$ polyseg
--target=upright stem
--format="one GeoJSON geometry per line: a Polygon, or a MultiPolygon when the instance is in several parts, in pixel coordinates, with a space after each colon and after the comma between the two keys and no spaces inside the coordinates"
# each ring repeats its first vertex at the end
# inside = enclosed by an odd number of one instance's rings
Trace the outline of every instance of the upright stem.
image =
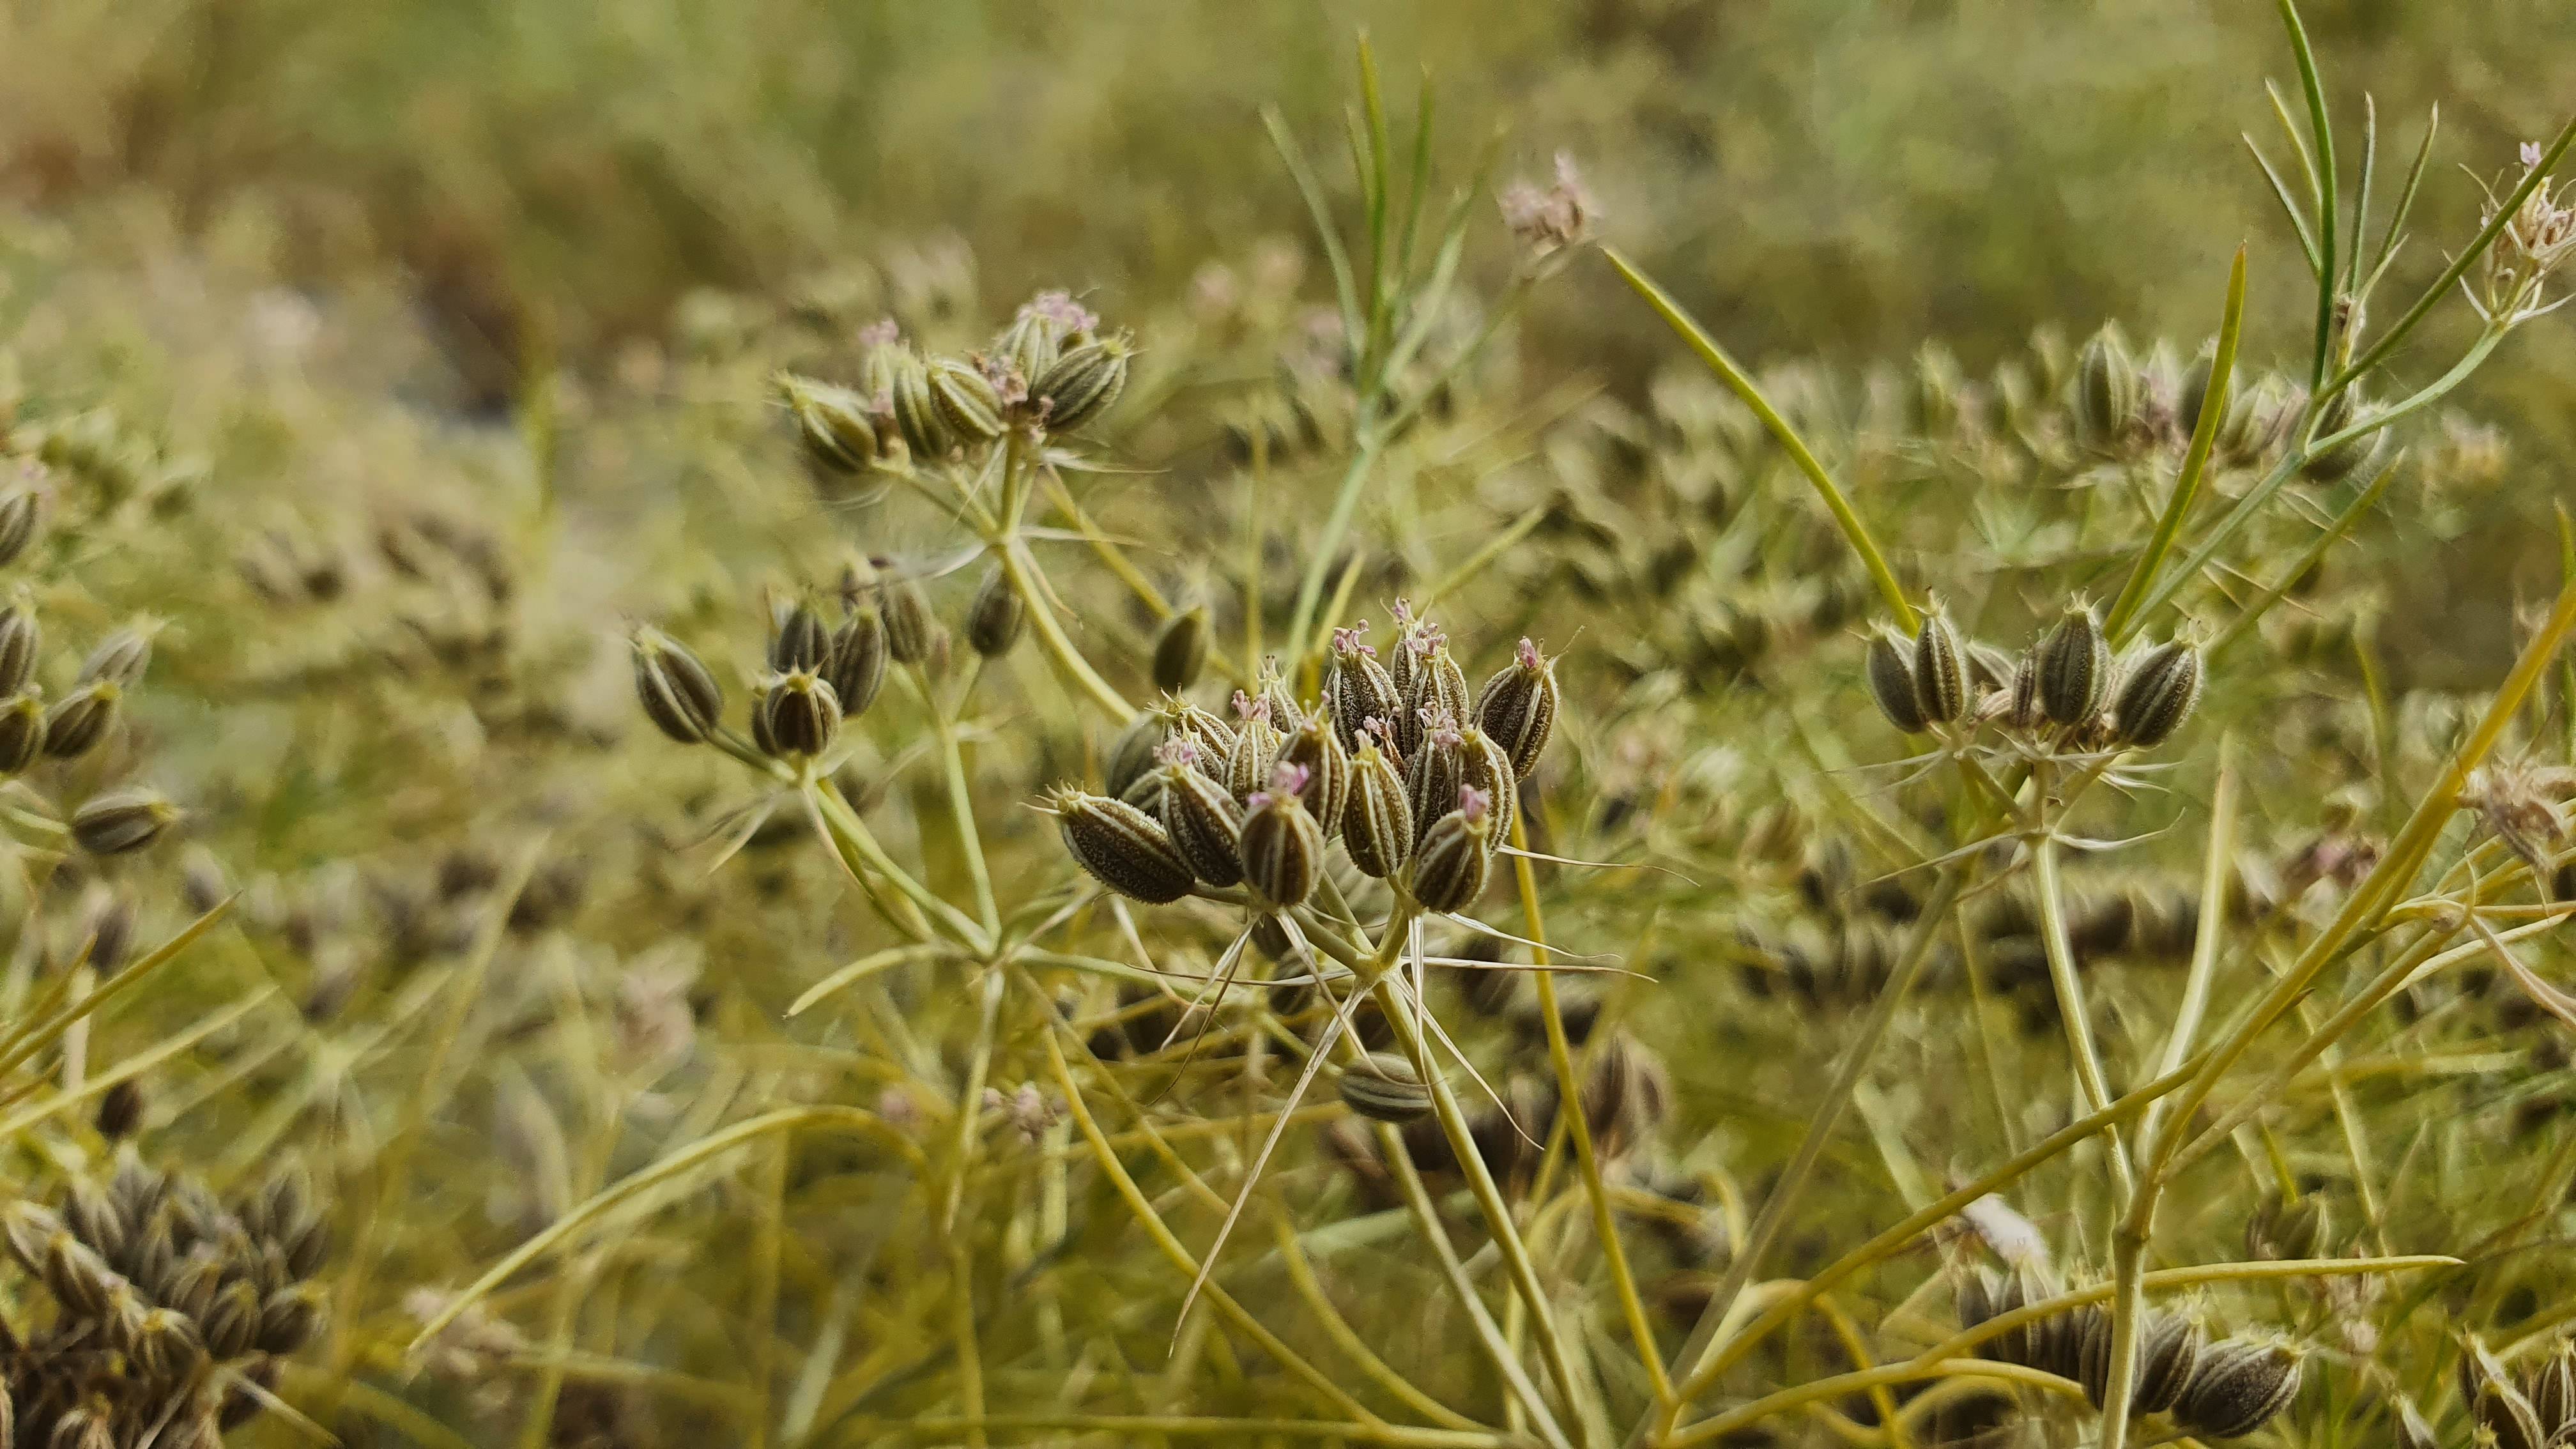
{"type": "MultiPolygon", "coordinates": [[[[2058,859],[2059,845],[2052,824],[2043,824],[2032,843],[2043,942],[2053,985],[2088,1113],[2104,1111],[2111,1099],[2106,1076],[2092,1034],[2087,1003],[2073,957],[2064,908],[2058,859]]],[[[2121,1198],[2125,1204],[2133,1188],[2131,1169],[2119,1132],[2113,1128],[2105,1136],[2121,1198]]],[[[2040,804],[2045,808],[2044,789],[2040,804]]]]}

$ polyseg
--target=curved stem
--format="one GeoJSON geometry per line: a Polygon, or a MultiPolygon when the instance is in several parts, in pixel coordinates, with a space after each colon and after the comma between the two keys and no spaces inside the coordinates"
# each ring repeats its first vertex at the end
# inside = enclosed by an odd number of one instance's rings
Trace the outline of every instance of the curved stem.
{"type": "Polygon", "coordinates": [[[997,553],[997,561],[1013,590],[1021,597],[1039,646],[1067,681],[1101,708],[1115,724],[1124,726],[1137,712],[1116,689],[1103,680],[1064,632],[1055,616],[1052,601],[1036,586],[1034,562],[1026,558],[1024,549],[1015,539],[997,553]]]}

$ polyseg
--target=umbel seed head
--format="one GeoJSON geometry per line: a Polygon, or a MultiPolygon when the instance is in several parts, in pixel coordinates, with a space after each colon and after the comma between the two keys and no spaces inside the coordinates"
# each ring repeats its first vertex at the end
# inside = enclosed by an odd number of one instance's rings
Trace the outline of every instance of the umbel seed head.
{"type": "Polygon", "coordinates": [[[721,686],[695,655],[657,628],[643,627],[631,634],[630,643],[637,696],[650,721],[668,737],[681,744],[702,743],[720,724],[723,702],[721,686]]]}
{"type": "Polygon", "coordinates": [[[1866,679],[1873,698],[1883,716],[1902,733],[1920,733],[1927,725],[1906,643],[1890,628],[1882,627],[1873,633],[1866,650],[1866,679]]]}
{"type": "Polygon", "coordinates": [[[2050,721],[2064,727],[2089,723],[2098,711],[2107,686],[2113,658],[2099,622],[2089,605],[2079,602],[2071,606],[2043,638],[2035,655],[2037,700],[2050,721]]]}
{"type": "Polygon", "coordinates": [[[2113,707],[2114,738],[2133,748],[2152,748],[2164,742],[2186,721],[2198,703],[2204,683],[2204,666],[2199,650],[2187,641],[2173,640],[2150,651],[2126,673],[2113,707]]]}
{"type": "Polygon", "coordinates": [[[1529,776],[1550,738],[1560,705],[1560,691],[1551,660],[1544,657],[1533,640],[1523,637],[1517,645],[1513,662],[1489,677],[1480,692],[1473,715],[1478,728],[1504,748],[1516,776],[1529,776]]]}
{"type": "Polygon", "coordinates": [[[1193,871],[1174,846],[1164,827],[1136,807],[1071,787],[1061,787],[1052,795],[1048,806],[1056,813],[1063,842],[1075,861],[1100,884],[1121,895],[1148,904],[1165,904],[1186,895],[1194,885],[1193,871]]]}
{"type": "Polygon", "coordinates": [[[75,813],[70,827],[74,839],[86,852],[102,856],[124,854],[143,849],[157,841],[182,816],[179,808],[160,793],[143,788],[111,792],[89,799],[75,813]]]}

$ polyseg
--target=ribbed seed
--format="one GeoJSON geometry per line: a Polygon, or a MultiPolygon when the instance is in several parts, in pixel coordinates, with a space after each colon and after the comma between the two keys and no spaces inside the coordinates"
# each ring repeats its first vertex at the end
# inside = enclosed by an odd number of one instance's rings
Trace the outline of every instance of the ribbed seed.
{"type": "Polygon", "coordinates": [[[118,855],[146,848],[162,836],[181,816],[177,806],[156,791],[129,788],[90,798],[73,814],[70,834],[83,849],[94,855],[118,855]]]}
{"type": "Polygon", "coordinates": [[[2132,1399],[2133,1412],[2142,1416],[2170,1409],[2195,1375],[2207,1343],[2206,1331],[2196,1318],[2176,1311],[2151,1311],[2141,1334],[2139,1371],[2132,1399]]]}
{"type": "Polygon", "coordinates": [[[631,639],[635,686],[640,704],[653,724],[672,740],[683,744],[703,742],[719,725],[723,702],[721,687],[699,659],[669,636],[653,628],[638,628],[631,639]]]}
{"type": "Polygon", "coordinates": [[[931,402],[947,434],[968,447],[998,437],[1003,429],[1000,397],[991,380],[978,368],[961,360],[942,358],[928,364],[928,383],[931,402]]]}
{"type": "Polygon", "coordinates": [[[1165,620],[1156,638],[1151,663],[1151,674],[1157,689],[1173,692],[1185,691],[1196,681],[1204,666],[1208,648],[1209,619],[1204,607],[1195,607],[1174,614],[1165,620]]]}
{"type": "Polygon", "coordinates": [[[46,742],[47,714],[39,697],[28,690],[0,703],[0,776],[15,775],[29,768],[43,753],[46,742]]]}
{"type": "Polygon", "coordinates": [[[1916,733],[1925,729],[1926,721],[1907,647],[1893,631],[1883,628],[1872,634],[1866,652],[1866,678],[1873,698],[1882,714],[1902,733],[1916,733]]]}
{"type": "MultiPolygon", "coordinates": [[[[43,514],[43,495],[37,488],[20,484],[0,493],[0,567],[14,563],[28,548],[37,536],[43,514]]],[[[21,473],[40,471],[40,466],[31,462],[20,465],[21,473]]]]}
{"type": "Polygon", "coordinates": [[[123,689],[112,681],[100,680],[76,688],[53,705],[45,717],[44,753],[56,759],[72,759],[84,755],[102,739],[118,715],[123,689]]]}
{"type": "Polygon", "coordinates": [[[882,617],[875,605],[864,601],[850,610],[831,638],[823,675],[834,691],[845,721],[862,715],[878,696],[891,653],[882,617]]]}
{"type": "Polygon", "coordinates": [[[917,666],[930,656],[935,625],[924,590],[918,580],[907,577],[883,578],[878,587],[878,607],[881,613],[889,658],[898,663],[917,666]]]}
{"type": "Polygon", "coordinates": [[[1153,771],[1156,753],[1168,736],[1172,725],[1160,710],[1148,709],[1140,712],[1122,731],[1113,744],[1104,764],[1104,791],[1112,797],[1124,797],[1130,788],[1153,771]]]}
{"type": "Polygon", "coordinates": [[[771,754],[784,758],[809,757],[825,753],[836,735],[843,715],[833,686],[814,673],[802,670],[770,676],[755,708],[760,717],[757,733],[771,754]]]}
{"type": "Polygon", "coordinates": [[[926,463],[945,458],[956,442],[934,400],[928,368],[917,355],[906,352],[894,360],[890,394],[896,428],[915,462],[926,463]]]}
{"type": "Polygon", "coordinates": [[[1459,739],[1460,784],[1484,793],[1492,802],[1493,813],[1492,834],[1496,841],[1508,841],[1518,805],[1518,776],[1511,760],[1500,744],[1479,728],[1469,727],[1459,739]]]}
{"type": "Polygon", "coordinates": [[[1325,845],[1322,829],[1296,793],[1306,784],[1303,771],[1292,765],[1280,768],[1269,789],[1256,793],[1241,822],[1239,849],[1244,881],[1259,902],[1277,912],[1303,904],[1313,893],[1323,868],[1325,845]]]}
{"type": "Polygon", "coordinates": [[[1339,1088],[1340,1099],[1355,1113],[1371,1120],[1400,1125],[1421,1119],[1432,1110],[1432,1093],[1410,1060],[1396,1053],[1371,1053],[1344,1069],[1339,1088]]]}
{"type": "Polygon", "coordinates": [[[2112,663],[2109,645],[2091,608],[2080,603],[2070,608],[2044,637],[2036,653],[2038,699],[2049,721],[2068,726],[2089,723],[2098,711],[2107,688],[2112,663]]]}
{"type": "Polygon", "coordinates": [[[1015,645],[1024,629],[1026,618],[1024,602],[1007,577],[998,567],[987,573],[969,607],[966,628],[968,642],[978,655],[989,659],[1003,656],[1015,645]]]}
{"type": "Polygon", "coordinates": [[[1476,792],[1464,791],[1461,799],[1423,834],[1411,866],[1410,889],[1415,902],[1426,912],[1445,913],[1464,909],[1483,894],[1489,875],[1493,846],[1487,802],[1476,792]]]}
{"type": "Polygon", "coordinates": [[[1044,423],[1052,432],[1076,429],[1108,410],[1124,389],[1129,370],[1132,347],[1122,338],[1113,337],[1089,342],[1068,350],[1032,382],[1031,396],[1044,410],[1044,423]]]}
{"type": "Polygon", "coordinates": [[[2082,439],[2087,445],[2104,451],[2114,447],[2133,429],[2141,409],[2141,390],[2138,369],[2116,327],[2107,325],[2086,342],[2078,359],[2075,413],[2082,439]]]}
{"type": "Polygon", "coordinates": [[[822,467],[837,473],[855,473],[872,466],[881,451],[876,423],[864,399],[849,389],[784,372],[776,377],[776,388],[796,423],[807,455],[822,467]]]}
{"type": "Polygon", "coordinates": [[[1198,878],[1211,886],[1226,887],[1241,883],[1243,876],[1240,852],[1243,812],[1241,804],[1222,786],[1196,767],[1196,749],[1183,740],[1166,745],[1157,777],[1162,785],[1161,820],[1174,846],[1198,878]]]}
{"type": "Polygon", "coordinates": [[[1236,800],[1248,805],[1252,796],[1267,785],[1284,739],[1271,723],[1266,702],[1253,700],[1238,690],[1235,702],[1237,717],[1234,742],[1225,759],[1225,784],[1236,800]]]}
{"type": "Polygon", "coordinates": [[[2278,1413],[2296,1394],[2300,1376],[2300,1354],[2291,1345],[2226,1338],[2204,1351],[2197,1373],[2182,1392],[2172,1411],[2177,1424],[2199,1437],[2224,1439],[2247,1435],[2278,1413]]]}
{"type": "Polygon", "coordinates": [[[1306,772],[1306,782],[1299,795],[1328,839],[1340,832],[1351,784],[1351,761],[1326,715],[1320,709],[1303,715],[1278,752],[1279,762],[1296,766],[1306,772]]]}
{"type": "Polygon", "coordinates": [[[1443,717],[1421,720],[1422,742],[1411,752],[1406,777],[1407,797],[1412,812],[1417,848],[1436,821],[1457,809],[1464,777],[1462,739],[1452,719],[1443,717]]]}
{"type": "Polygon", "coordinates": [[[798,599],[783,604],[777,614],[768,649],[768,669],[775,674],[802,670],[821,672],[831,648],[830,633],[809,600],[798,599]]]}
{"type": "Polygon", "coordinates": [[[1396,876],[1411,858],[1415,831],[1404,781],[1374,739],[1363,741],[1351,757],[1351,788],[1342,819],[1343,844],[1355,868],[1372,878],[1387,879],[1396,876]]]}
{"type": "Polygon", "coordinates": [[[41,649],[42,627],[32,608],[22,601],[0,608],[0,696],[16,695],[32,681],[41,649]]]}
{"type": "Polygon", "coordinates": [[[2113,708],[2114,737],[2133,748],[2151,748],[2164,742],[2185,722],[2198,704],[2204,681],[2204,669],[2198,648],[2178,639],[2152,649],[2126,673],[2113,708]]]}
{"type": "Polygon", "coordinates": [[[1326,689],[1336,728],[1346,749],[1356,752],[1360,747],[1363,728],[1373,718],[1394,729],[1401,706],[1401,694],[1388,669],[1377,660],[1374,650],[1360,641],[1364,626],[1334,630],[1335,667],[1326,689]]]}
{"type": "Polygon", "coordinates": [[[1477,726],[1505,749],[1517,777],[1530,774],[1551,735],[1560,705],[1560,692],[1551,661],[1542,656],[1534,642],[1524,636],[1517,645],[1514,662],[1488,678],[1474,707],[1477,726]]]}
{"type": "Polygon", "coordinates": [[[1913,669],[1918,700],[1926,722],[1957,723],[1965,713],[1967,698],[1964,658],[1957,634],[1943,613],[1936,610],[1925,613],[1914,644],[1913,669]]]}
{"type": "Polygon", "coordinates": [[[1194,883],[1193,871],[1162,825],[1131,804],[1077,790],[1060,790],[1051,800],[1067,850],[1084,870],[1103,885],[1124,896],[1150,904],[1167,903],[1189,893],[1194,883]]]}

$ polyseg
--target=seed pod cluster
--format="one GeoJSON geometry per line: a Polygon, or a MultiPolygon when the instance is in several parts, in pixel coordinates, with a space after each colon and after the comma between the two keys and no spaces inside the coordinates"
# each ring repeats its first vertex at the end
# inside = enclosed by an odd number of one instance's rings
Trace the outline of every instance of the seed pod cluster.
{"type": "Polygon", "coordinates": [[[1960,636],[1937,607],[1926,613],[1913,640],[1882,624],[1865,644],[1864,681],[1881,715],[1906,734],[1945,724],[1970,728],[1992,721],[2036,744],[2085,752],[2114,747],[2148,750],[2170,739],[2197,707],[2206,674],[2199,647],[2181,638],[2114,657],[2099,618],[2089,604],[2078,598],[2018,657],[1960,636]]]}
{"type": "MultiPolygon", "coordinates": [[[[828,751],[842,725],[864,713],[879,694],[892,648],[875,589],[862,580],[844,580],[842,620],[831,625],[812,598],[783,599],[775,609],[752,694],[749,729],[753,743],[765,753],[784,759],[811,759],[828,751]]],[[[704,743],[723,730],[724,692],[712,671],[697,655],[663,630],[641,625],[628,636],[635,691],[646,718],[667,737],[680,744],[704,743]]],[[[5,743],[6,718],[0,715],[0,743],[5,743]]]]}
{"type": "MultiPolygon", "coordinates": [[[[2286,1407],[2298,1389],[2302,1352],[2294,1345],[2263,1338],[2237,1337],[2211,1338],[2197,1318],[2167,1309],[2147,1308],[2141,1315],[2130,1409],[2134,1416],[2168,1413],[2180,1430],[2204,1439],[2236,1438],[2252,1432],[2286,1407]]],[[[2112,1316],[2105,1303],[2089,1303],[2017,1324],[1987,1339],[1979,1351],[1987,1357],[2042,1370],[2080,1384],[2097,1409],[2103,1404],[2110,1375],[2112,1316]]],[[[2032,1261],[2007,1272],[1976,1269],[1958,1281],[1957,1296],[1962,1326],[1973,1328],[2057,1296],[2062,1289],[2049,1270],[2032,1261]]]]}
{"type": "Polygon", "coordinates": [[[2561,1337],[2546,1352],[2527,1359],[2517,1374],[2473,1335],[2464,1337],[2458,1365],[2458,1387],[2476,1425],[2480,1444],[2491,1439],[2498,1449],[2543,1449],[2576,1441],[2576,1344],[2561,1337]]]}
{"type": "Polygon", "coordinates": [[[7,1252],[57,1306],[52,1323],[14,1346],[6,1396],[14,1442],[34,1444],[170,1444],[215,1449],[221,1430],[249,1420],[262,1406],[236,1380],[272,1384],[281,1358],[306,1345],[318,1327],[323,1296],[314,1282],[328,1251],[328,1231],[304,1179],[290,1169],[226,1204],[194,1180],[147,1167],[129,1146],[109,1182],[73,1185],[52,1208],[21,1200],[0,1216],[7,1252]]]}

